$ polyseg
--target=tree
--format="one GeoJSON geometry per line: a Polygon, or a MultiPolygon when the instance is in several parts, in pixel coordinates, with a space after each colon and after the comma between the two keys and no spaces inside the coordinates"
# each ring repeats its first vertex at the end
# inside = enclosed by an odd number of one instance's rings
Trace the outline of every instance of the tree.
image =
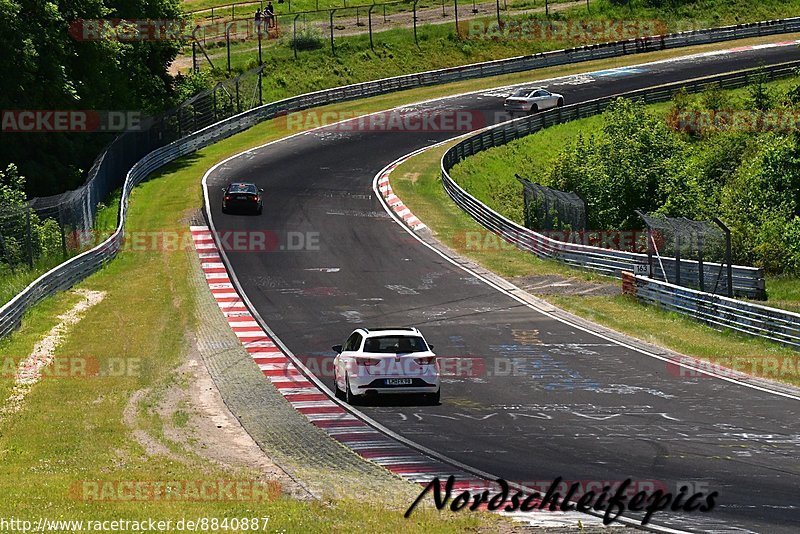
{"type": "MultiPolygon", "coordinates": [[[[0,73],[0,110],[110,110],[155,112],[167,106],[172,88],[172,79],[167,69],[180,47],[179,41],[76,40],[69,32],[78,19],[179,19],[182,14],[177,0],[0,0],[0,73]]],[[[32,195],[56,194],[83,183],[84,174],[100,151],[111,139],[112,135],[93,133],[5,133],[0,148],[0,169],[13,162],[28,179],[28,193],[32,195]]]]}
{"type": "Polygon", "coordinates": [[[59,253],[61,244],[60,229],[57,222],[51,219],[42,220],[27,207],[25,191],[25,180],[12,163],[4,171],[0,171],[0,262],[12,266],[26,261],[29,255],[29,247],[34,260],[44,256],[51,256],[59,253]]]}
{"type": "Polygon", "coordinates": [[[549,182],[558,189],[576,192],[587,201],[590,228],[640,229],[642,223],[635,210],[654,211],[665,205],[668,196],[689,191],[693,186],[687,182],[681,165],[684,160],[684,144],[660,118],[648,112],[643,104],[620,98],[613,102],[603,115],[602,135],[585,140],[581,137],[556,160],[549,182]]]}

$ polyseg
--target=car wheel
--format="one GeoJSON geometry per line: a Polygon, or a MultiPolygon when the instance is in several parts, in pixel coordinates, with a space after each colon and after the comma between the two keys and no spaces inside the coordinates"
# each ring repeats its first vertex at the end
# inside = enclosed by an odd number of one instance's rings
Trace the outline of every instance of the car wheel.
{"type": "Polygon", "coordinates": [[[425,395],[425,397],[428,403],[432,405],[438,405],[440,404],[441,392],[441,388],[435,393],[429,393],[425,395]]]}
{"type": "Polygon", "coordinates": [[[349,378],[347,375],[345,378],[345,387],[346,389],[345,394],[346,398],[346,402],[351,405],[356,405],[358,402],[358,398],[354,393],[353,395],[350,385],[349,378]]]}
{"type": "Polygon", "coordinates": [[[557,107],[562,107],[564,103],[563,98],[559,98],[557,101],[557,107]]]}
{"type": "Polygon", "coordinates": [[[538,105],[534,103],[531,107],[528,113],[530,114],[537,113],[538,111],[538,105]]]}
{"type": "Polygon", "coordinates": [[[335,377],[334,381],[335,393],[335,397],[340,400],[345,400],[345,394],[339,387],[338,383],[338,379],[335,377]]]}
{"type": "Polygon", "coordinates": [[[257,214],[260,215],[262,214],[263,210],[263,206],[259,206],[257,210],[257,214]]]}
{"type": "Polygon", "coordinates": [[[227,214],[227,210],[225,206],[223,205],[221,209],[221,210],[223,214],[227,214]]]}

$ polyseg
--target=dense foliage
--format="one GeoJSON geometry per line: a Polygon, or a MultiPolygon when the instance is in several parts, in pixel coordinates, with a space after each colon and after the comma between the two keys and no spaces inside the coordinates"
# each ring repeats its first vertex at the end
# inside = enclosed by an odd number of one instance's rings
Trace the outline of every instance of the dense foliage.
{"type": "MultiPolygon", "coordinates": [[[[179,42],[175,40],[125,41],[111,39],[93,40],[76,40],[69,31],[77,19],[180,19],[179,0],[0,0],[0,81],[0,110],[121,110],[147,113],[160,110],[170,102],[173,83],[167,69],[179,50],[179,42]]],[[[109,134],[89,133],[4,133],[0,149],[0,169],[14,162],[29,179],[27,186],[29,195],[55,194],[83,183],[85,171],[110,138],[109,134]]]]}
{"type": "Polygon", "coordinates": [[[41,220],[36,214],[28,210],[25,195],[25,180],[14,165],[10,165],[4,170],[0,170],[0,266],[4,265],[12,267],[27,261],[36,261],[40,258],[58,256],[61,252],[61,235],[59,225],[52,219],[41,220]]]}
{"type": "Polygon", "coordinates": [[[678,94],[666,119],[648,110],[645,106],[622,99],[615,102],[604,115],[601,130],[586,137],[580,136],[558,156],[546,183],[559,189],[578,192],[588,203],[589,227],[629,229],[643,226],[634,210],[700,219],[718,216],[730,226],[733,235],[735,262],[765,267],[768,271],[800,273],[800,139],[794,119],[799,112],[800,83],[778,94],[760,79],[748,87],[744,97],[735,99],[714,86],[697,97],[678,94]]]}

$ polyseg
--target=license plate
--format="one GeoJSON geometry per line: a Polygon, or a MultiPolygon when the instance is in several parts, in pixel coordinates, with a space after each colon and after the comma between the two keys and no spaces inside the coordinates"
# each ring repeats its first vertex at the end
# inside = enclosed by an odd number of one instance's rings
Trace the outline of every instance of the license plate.
{"type": "Polygon", "coordinates": [[[236,197],[239,200],[247,200],[248,197],[244,195],[240,195],[236,197]]]}
{"type": "Polygon", "coordinates": [[[399,385],[411,385],[412,383],[412,379],[408,378],[395,378],[391,379],[385,379],[385,384],[388,385],[392,386],[399,385]]]}

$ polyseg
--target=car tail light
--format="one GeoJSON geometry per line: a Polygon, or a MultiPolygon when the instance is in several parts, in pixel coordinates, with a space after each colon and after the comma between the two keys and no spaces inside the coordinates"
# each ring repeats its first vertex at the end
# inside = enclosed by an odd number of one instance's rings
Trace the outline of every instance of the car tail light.
{"type": "Polygon", "coordinates": [[[414,361],[419,365],[431,365],[436,363],[436,357],[434,356],[429,356],[431,357],[414,358],[414,361]]]}
{"type": "Polygon", "coordinates": [[[380,360],[376,359],[360,358],[356,358],[357,365],[362,366],[370,367],[378,365],[380,362],[380,360]]]}
{"type": "Polygon", "coordinates": [[[226,201],[229,200],[230,200],[230,196],[226,195],[224,198],[226,201]]]}

